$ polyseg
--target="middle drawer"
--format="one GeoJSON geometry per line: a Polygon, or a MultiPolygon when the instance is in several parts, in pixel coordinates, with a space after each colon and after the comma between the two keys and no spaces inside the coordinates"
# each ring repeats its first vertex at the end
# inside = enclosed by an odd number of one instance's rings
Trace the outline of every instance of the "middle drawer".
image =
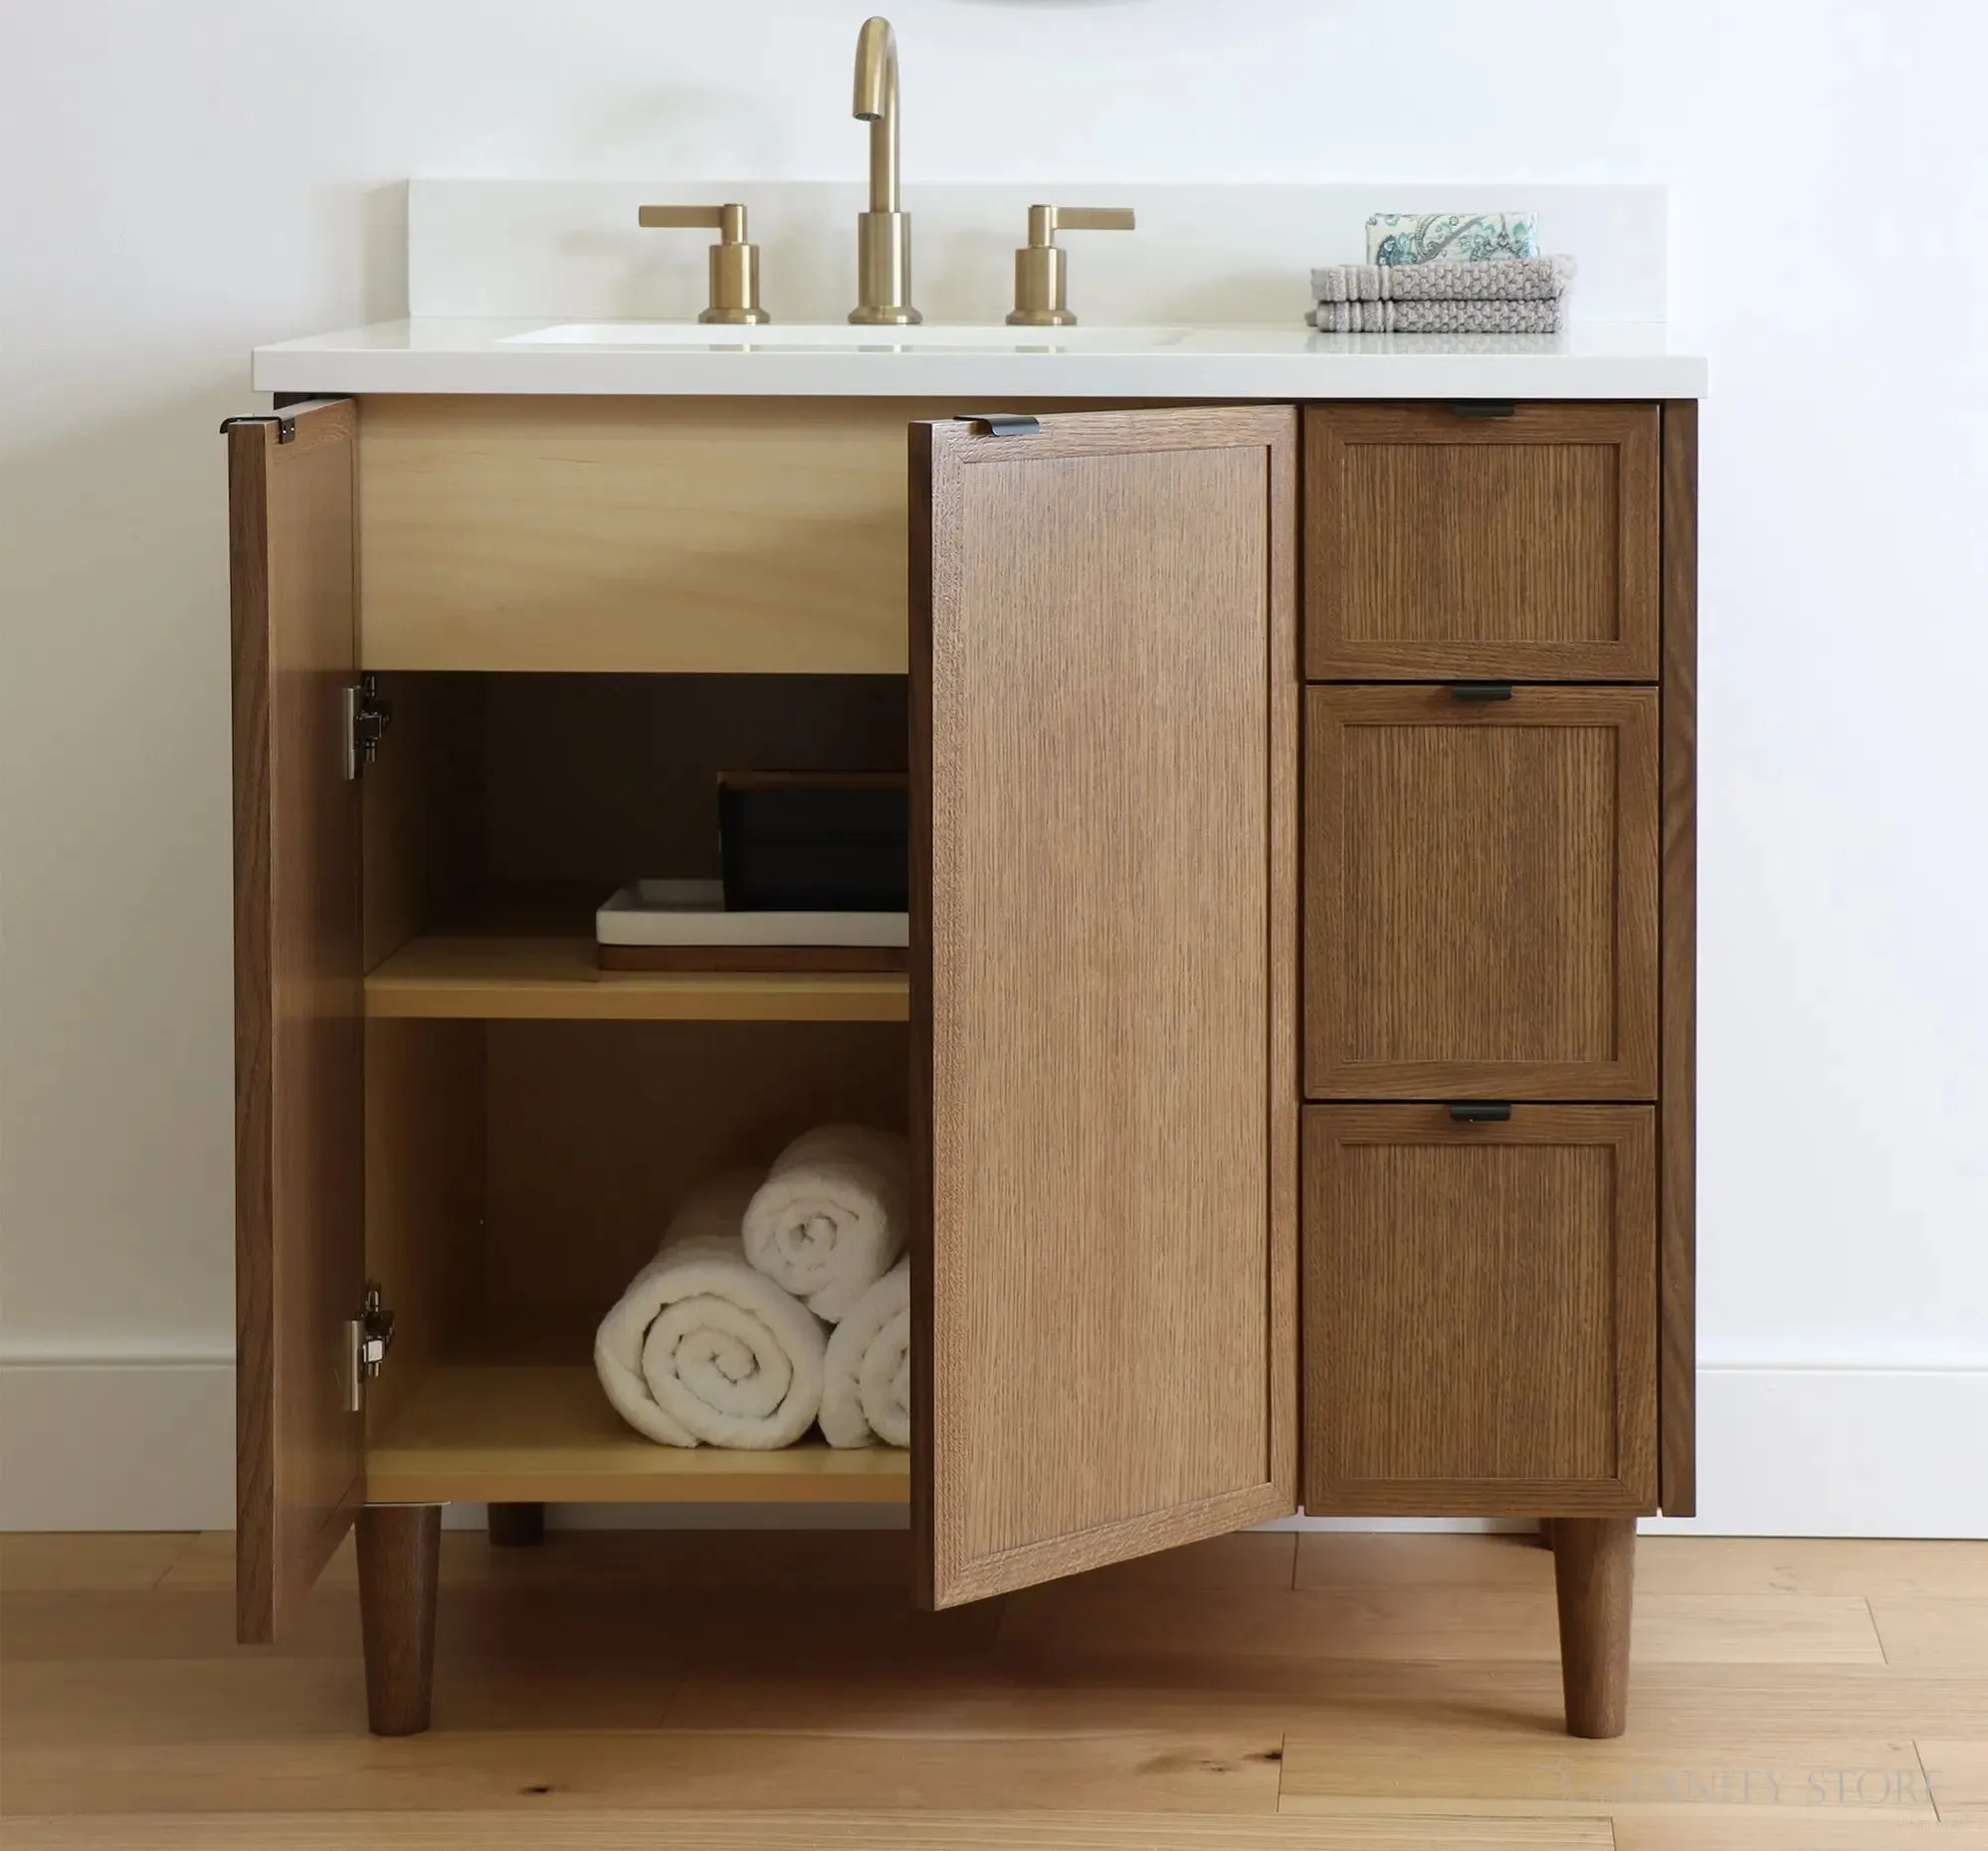
{"type": "Polygon", "coordinates": [[[1314,1099],[1653,1100],[1658,1081],[1659,707],[1655,689],[1313,686],[1305,695],[1304,883],[1304,1094],[1314,1099]]]}

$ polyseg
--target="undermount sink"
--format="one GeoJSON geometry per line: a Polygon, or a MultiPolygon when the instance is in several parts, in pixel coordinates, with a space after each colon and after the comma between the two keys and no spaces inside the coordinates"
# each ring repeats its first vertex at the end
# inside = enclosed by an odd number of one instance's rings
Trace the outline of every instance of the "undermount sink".
{"type": "Polygon", "coordinates": [[[850,324],[764,324],[740,326],[624,321],[559,324],[507,337],[502,344],[571,346],[660,347],[699,350],[902,351],[1047,352],[1141,352],[1178,343],[1188,331],[1185,327],[1071,326],[1035,328],[1000,325],[951,325],[862,326],[850,324]]]}

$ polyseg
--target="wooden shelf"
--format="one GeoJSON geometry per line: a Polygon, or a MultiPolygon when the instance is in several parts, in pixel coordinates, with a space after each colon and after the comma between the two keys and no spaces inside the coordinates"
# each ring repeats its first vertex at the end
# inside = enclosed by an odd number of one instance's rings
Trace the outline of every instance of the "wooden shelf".
{"type": "Polygon", "coordinates": [[[365,979],[365,1013],[374,1018],[557,1019],[590,1020],[907,1021],[909,980],[901,973],[602,972],[591,937],[566,934],[440,933],[417,937],[386,958],[365,979]]]}
{"type": "Polygon", "coordinates": [[[487,1502],[718,1503],[905,1503],[908,1498],[908,1454],[883,1447],[837,1451],[818,1441],[775,1452],[673,1448],[652,1443],[625,1426],[608,1401],[591,1367],[450,1363],[433,1368],[367,1451],[367,1499],[380,1503],[487,1502]]]}

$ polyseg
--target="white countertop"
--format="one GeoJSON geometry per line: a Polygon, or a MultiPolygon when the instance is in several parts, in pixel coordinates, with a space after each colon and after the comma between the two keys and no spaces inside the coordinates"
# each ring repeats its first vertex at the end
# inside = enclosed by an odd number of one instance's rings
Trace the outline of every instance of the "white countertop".
{"type": "Polygon", "coordinates": [[[963,409],[998,409],[1000,398],[1506,399],[1658,399],[1703,397],[1707,373],[1703,358],[1674,344],[1665,323],[1596,321],[1553,335],[1327,335],[1296,326],[1023,329],[926,325],[908,330],[782,326],[753,329],[655,323],[553,323],[547,319],[465,319],[434,316],[380,323],[257,348],[252,362],[255,389],[292,394],[509,394],[836,396],[959,396],[963,409]]]}

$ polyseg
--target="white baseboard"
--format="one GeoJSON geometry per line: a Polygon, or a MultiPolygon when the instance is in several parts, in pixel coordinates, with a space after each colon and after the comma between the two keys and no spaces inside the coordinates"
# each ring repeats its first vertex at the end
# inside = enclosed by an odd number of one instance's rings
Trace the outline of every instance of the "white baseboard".
{"type": "Polygon", "coordinates": [[[233,1360],[144,1358],[79,1361],[39,1359],[0,1361],[0,1529],[22,1531],[187,1531],[232,1529],[235,1520],[233,1360]]]}
{"type": "Polygon", "coordinates": [[[1761,1366],[1701,1367],[1697,1380],[1698,1518],[1652,1520],[1643,1529],[1660,1534],[1988,1539],[1988,1473],[1981,1469],[1982,1436],[1988,1433],[1988,1369],[1761,1366]]]}
{"type": "MultiPolygon", "coordinates": [[[[1654,1520],[1649,1531],[1720,1535],[1988,1538],[1988,1476],[1970,1466],[1988,1422],[1988,1369],[1720,1366],[1701,1369],[1698,1380],[1699,1517],[1694,1521],[1654,1520]]],[[[233,1366],[228,1361],[194,1359],[37,1360],[0,1360],[0,1530],[216,1530],[234,1523],[233,1366]]],[[[812,1528],[901,1526],[901,1512],[868,1508],[573,1507],[558,1514],[563,1527],[774,1525],[812,1528]]],[[[1275,1527],[1308,1529],[1479,1529],[1504,1527],[1483,1521],[1299,1519],[1275,1527]]],[[[450,1512],[452,1525],[482,1521],[480,1508],[464,1506],[450,1512]]]]}

